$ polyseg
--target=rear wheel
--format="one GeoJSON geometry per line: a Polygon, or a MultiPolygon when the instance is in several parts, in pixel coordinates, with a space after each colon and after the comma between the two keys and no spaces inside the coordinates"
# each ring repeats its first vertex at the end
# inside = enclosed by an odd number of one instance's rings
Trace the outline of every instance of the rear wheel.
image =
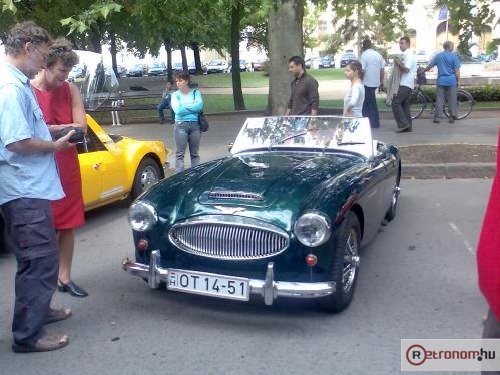
{"type": "Polygon", "coordinates": [[[140,163],[136,171],[133,183],[131,194],[131,199],[133,200],[146,190],[152,185],[159,181],[161,177],[159,165],[150,157],[145,157],[140,163]]]}
{"type": "Polygon", "coordinates": [[[421,116],[426,106],[426,100],[424,96],[421,92],[413,90],[410,99],[410,109],[411,117],[412,119],[416,119],[421,116]]]}
{"type": "Polygon", "coordinates": [[[336,282],[336,290],[334,294],[321,298],[319,301],[322,307],[331,312],[339,312],[348,307],[352,300],[358,276],[358,272],[360,259],[359,255],[360,241],[360,235],[361,231],[359,221],[355,213],[348,211],[341,226],[336,230],[334,244],[332,249],[333,253],[329,273],[330,275],[329,280],[336,282]]]}
{"type": "MultiPolygon", "coordinates": [[[[459,89],[457,92],[457,119],[462,119],[466,117],[471,113],[473,104],[473,98],[471,94],[466,91],[459,89]]],[[[448,118],[450,115],[447,106],[444,106],[444,113],[448,118]]]]}

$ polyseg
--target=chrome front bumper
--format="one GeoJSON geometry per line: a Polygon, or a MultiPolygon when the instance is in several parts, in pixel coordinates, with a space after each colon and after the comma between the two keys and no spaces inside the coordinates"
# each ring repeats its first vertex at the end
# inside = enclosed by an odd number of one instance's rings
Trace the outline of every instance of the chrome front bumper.
{"type": "MultiPolygon", "coordinates": [[[[262,296],[266,305],[272,305],[275,299],[279,297],[302,298],[315,298],[322,297],[333,294],[336,289],[335,282],[320,282],[312,283],[294,282],[274,281],[274,263],[270,262],[267,266],[266,276],[265,280],[253,279],[249,279],[250,294],[262,296]]],[[[160,251],[154,250],[151,254],[149,265],[134,262],[127,260],[122,263],[123,270],[133,275],[147,279],[150,288],[155,289],[159,287],[160,282],[168,282],[168,278],[169,274],[168,270],[160,267],[160,251]]]]}

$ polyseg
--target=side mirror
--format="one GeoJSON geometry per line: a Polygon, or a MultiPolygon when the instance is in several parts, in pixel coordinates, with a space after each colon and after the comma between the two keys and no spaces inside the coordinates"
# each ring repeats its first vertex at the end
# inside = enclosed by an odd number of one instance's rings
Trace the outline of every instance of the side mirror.
{"type": "Polygon", "coordinates": [[[231,152],[232,146],[233,148],[233,143],[230,143],[226,145],[227,147],[227,151],[230,152],[231,152]]]}

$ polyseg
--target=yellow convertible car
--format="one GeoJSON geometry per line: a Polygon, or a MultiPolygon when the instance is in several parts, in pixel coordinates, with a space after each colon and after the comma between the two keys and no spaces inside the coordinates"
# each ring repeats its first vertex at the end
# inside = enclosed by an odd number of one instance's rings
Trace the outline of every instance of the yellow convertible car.
{"type": "Polygon", "coordinates": [[[87,115],[88,130],[84,142],[77,145],[81,171],[83,194],[85,209],[88,210],[114,202],[127,199],[134,199],[150,186],[157,182],[165,176],[164,171],[167,159],[171,151],[167,149],[162,141],[141,141],[118,135],[107,134],[91,116],[87,115]]]}
{"type": "MultiPolygon", "coordinates": [[[[114,202],[124,200],[133,200],[150,186],[165,177],[166,161],[172,150],[166,149],[162,141],[141,141],[118,135],[107,134],[91,116],[87,115],[88,127],[84,142],[77,144],[82,181],[84,203],[86,211],[114,202]]],[[[4,230],[4,222],[0,212],[0,254],[5,253],[4,230]]]]}

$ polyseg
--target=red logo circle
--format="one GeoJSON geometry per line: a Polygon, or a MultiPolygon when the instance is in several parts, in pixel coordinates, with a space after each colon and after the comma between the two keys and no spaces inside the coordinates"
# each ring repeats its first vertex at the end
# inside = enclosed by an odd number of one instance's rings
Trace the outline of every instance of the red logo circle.
{"type": "Polygon", "coordinates": [[[426,359],[425,352],[426,352],[424,347],[420,345],[416,344],[409,347],[406,352],[406,359],[411,365],[416,366],[422,365],[425,361],[426,359]],[[410,352],[414,353],[416,351],[420,352],[423,355],[421,359],[419,357],[419,361],[415,361],[414,359],[410,359],[410,352]]]}

